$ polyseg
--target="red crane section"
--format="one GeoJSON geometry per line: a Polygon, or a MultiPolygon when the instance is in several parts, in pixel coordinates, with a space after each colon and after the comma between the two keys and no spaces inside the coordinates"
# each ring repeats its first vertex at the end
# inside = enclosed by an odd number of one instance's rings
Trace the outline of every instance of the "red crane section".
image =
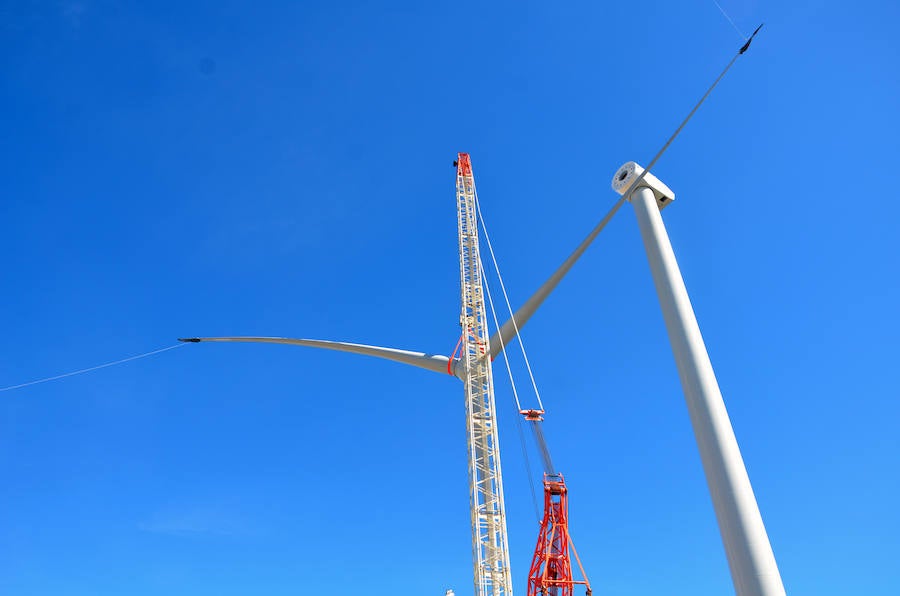
{"type": "Polygon", "coordinates": [[[458,153],[458,158],[453,165],[457,167],[457,176],[472,176],[472,171],[470,157],[468,153],[458,153]]]}
{"type": "Polygon", "coordinates": [[[585,585],[587,596],[592,594],[591,588],[569,535],[567,489],[562,474],[544,474],[544,512],[537,544],[529,572],[527,596],[573,596],[574,585],[585,585]],[[578,582],[573,578],[569,547],[574,556],[583,580],[578,582]]]}

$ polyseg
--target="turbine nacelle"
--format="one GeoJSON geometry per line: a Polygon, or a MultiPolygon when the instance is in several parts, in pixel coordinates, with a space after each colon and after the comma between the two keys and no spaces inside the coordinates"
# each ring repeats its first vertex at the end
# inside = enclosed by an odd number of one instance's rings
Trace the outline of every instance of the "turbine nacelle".
{"type": "Polygon", "coordinates": [[[633,161],[629,161],[621,166],[614,175],[612,182],[612,187],[620,196],[642,187],[650,188],[653,192],[660,210],[675,200],[675,193],[651,173],[646,172],[644,168],[633,161]],[[637,182],[636,187],[632,187],[637,182]]]}

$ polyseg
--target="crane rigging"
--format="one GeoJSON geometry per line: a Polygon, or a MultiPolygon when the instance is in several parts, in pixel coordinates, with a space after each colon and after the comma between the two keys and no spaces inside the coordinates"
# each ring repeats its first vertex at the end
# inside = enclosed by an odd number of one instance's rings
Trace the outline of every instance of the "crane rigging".
{"type": "MultiPolygon", "coordinates": [[[[462,328],[460,363],[463,367],[466,392],[473,548],[476,594],[511,594],[508,543],[496,422],[496,403],[493,385],[492,358],[487,348],[487,313],[485,295],[492,302],[489,287],[483,278],[478,229],[480,222],[507,306],[512,311],[480,209],[469,155],[461,152],[454,164],[457,170],[458,235],[459,239],[462,310],[460,320],[462,328]]],[[[510,311],[512,327],[524,357],[540,409],[521,409],[513,377],[506,358],[506,342],[500,342],[519,412],[531,426],[544,466],[544,510],[537,544],[529,571],[527,596],[571,596],[574,584],[584,584],[590,596],[590,585],[579,561],[578,566],[584,579],[580,581],[573,579],[569,547],[575,552],[568,531],[567,487],[561,474],[556,472],[542,428],[543,404],[520,336],[515,314],[510,311]]],[[[496,311],[491,303],[491,311],[496,322],[496,311]]]]}
{"type": "MultiPolygon", "coordinates": [[[[530,427],[543,464],[543,485],[544,503],[538,538],[529,570],[526,596],[572,596],[574,585],[585,585],[586,596],[591,596],[592,590],[570,536],[568,522],[568,490],[564,478],[554,465],[542,426],[544,419],[544,406],[509,298],[477,197],[475,192],[476,207],[495,273],[510,316],[509,322],[517,340],[531,383],[538,408],[526,409],[522,407],[507,353],[506,343],[502,343],[500,348],[507,371],[516,408],[530,427]],[[569,549],[575,557],[582,579],[575,580],[569,549]]],[[[489,284],[484,284],[485,289],[495,325],[500,329],[489,284]]],[[[522,434],[520,433],[529,482],[532,475],[522,434]]]]}

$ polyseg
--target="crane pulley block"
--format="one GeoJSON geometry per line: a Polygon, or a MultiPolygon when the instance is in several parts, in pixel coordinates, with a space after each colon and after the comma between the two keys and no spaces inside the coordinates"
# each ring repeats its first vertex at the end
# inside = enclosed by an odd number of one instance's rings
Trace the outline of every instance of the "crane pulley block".
{"type": "Polygon", "coordinates": [[[536,409],[522,409],[519,413],[524,416],[525,420],[531,422],[535,422],[542,421],[543,419],[544,410],[536,409]]]}

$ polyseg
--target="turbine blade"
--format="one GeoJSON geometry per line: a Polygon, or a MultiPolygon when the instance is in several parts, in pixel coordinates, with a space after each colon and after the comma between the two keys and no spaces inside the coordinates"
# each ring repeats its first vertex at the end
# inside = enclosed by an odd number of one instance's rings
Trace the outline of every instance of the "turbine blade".
{"type": "Polygon", "coordinates": [[[504,323],[497,332],[493,334],[489,341],[491,358],[495,358],[501,351],[516,335],[516,326],[520,330],[546,299],[607,224],[622,205],[623,201],[619,200],[614,206],[575,250],[538,290],[515,312],[512,318],[504,323]]]}
{"type": "Polygon", "coordinates": [[[364,355],[390,360],[444,374],[448,374],[448,365],[453,373],[457,367],[449,365],[449,357],[443,356],[390,348],[334,341],[272,337],[198,337],[196,338],[179,338],[179,341],[192,343],[205,342],[237,342],[286,344],[325,349],[364,355]]]}

